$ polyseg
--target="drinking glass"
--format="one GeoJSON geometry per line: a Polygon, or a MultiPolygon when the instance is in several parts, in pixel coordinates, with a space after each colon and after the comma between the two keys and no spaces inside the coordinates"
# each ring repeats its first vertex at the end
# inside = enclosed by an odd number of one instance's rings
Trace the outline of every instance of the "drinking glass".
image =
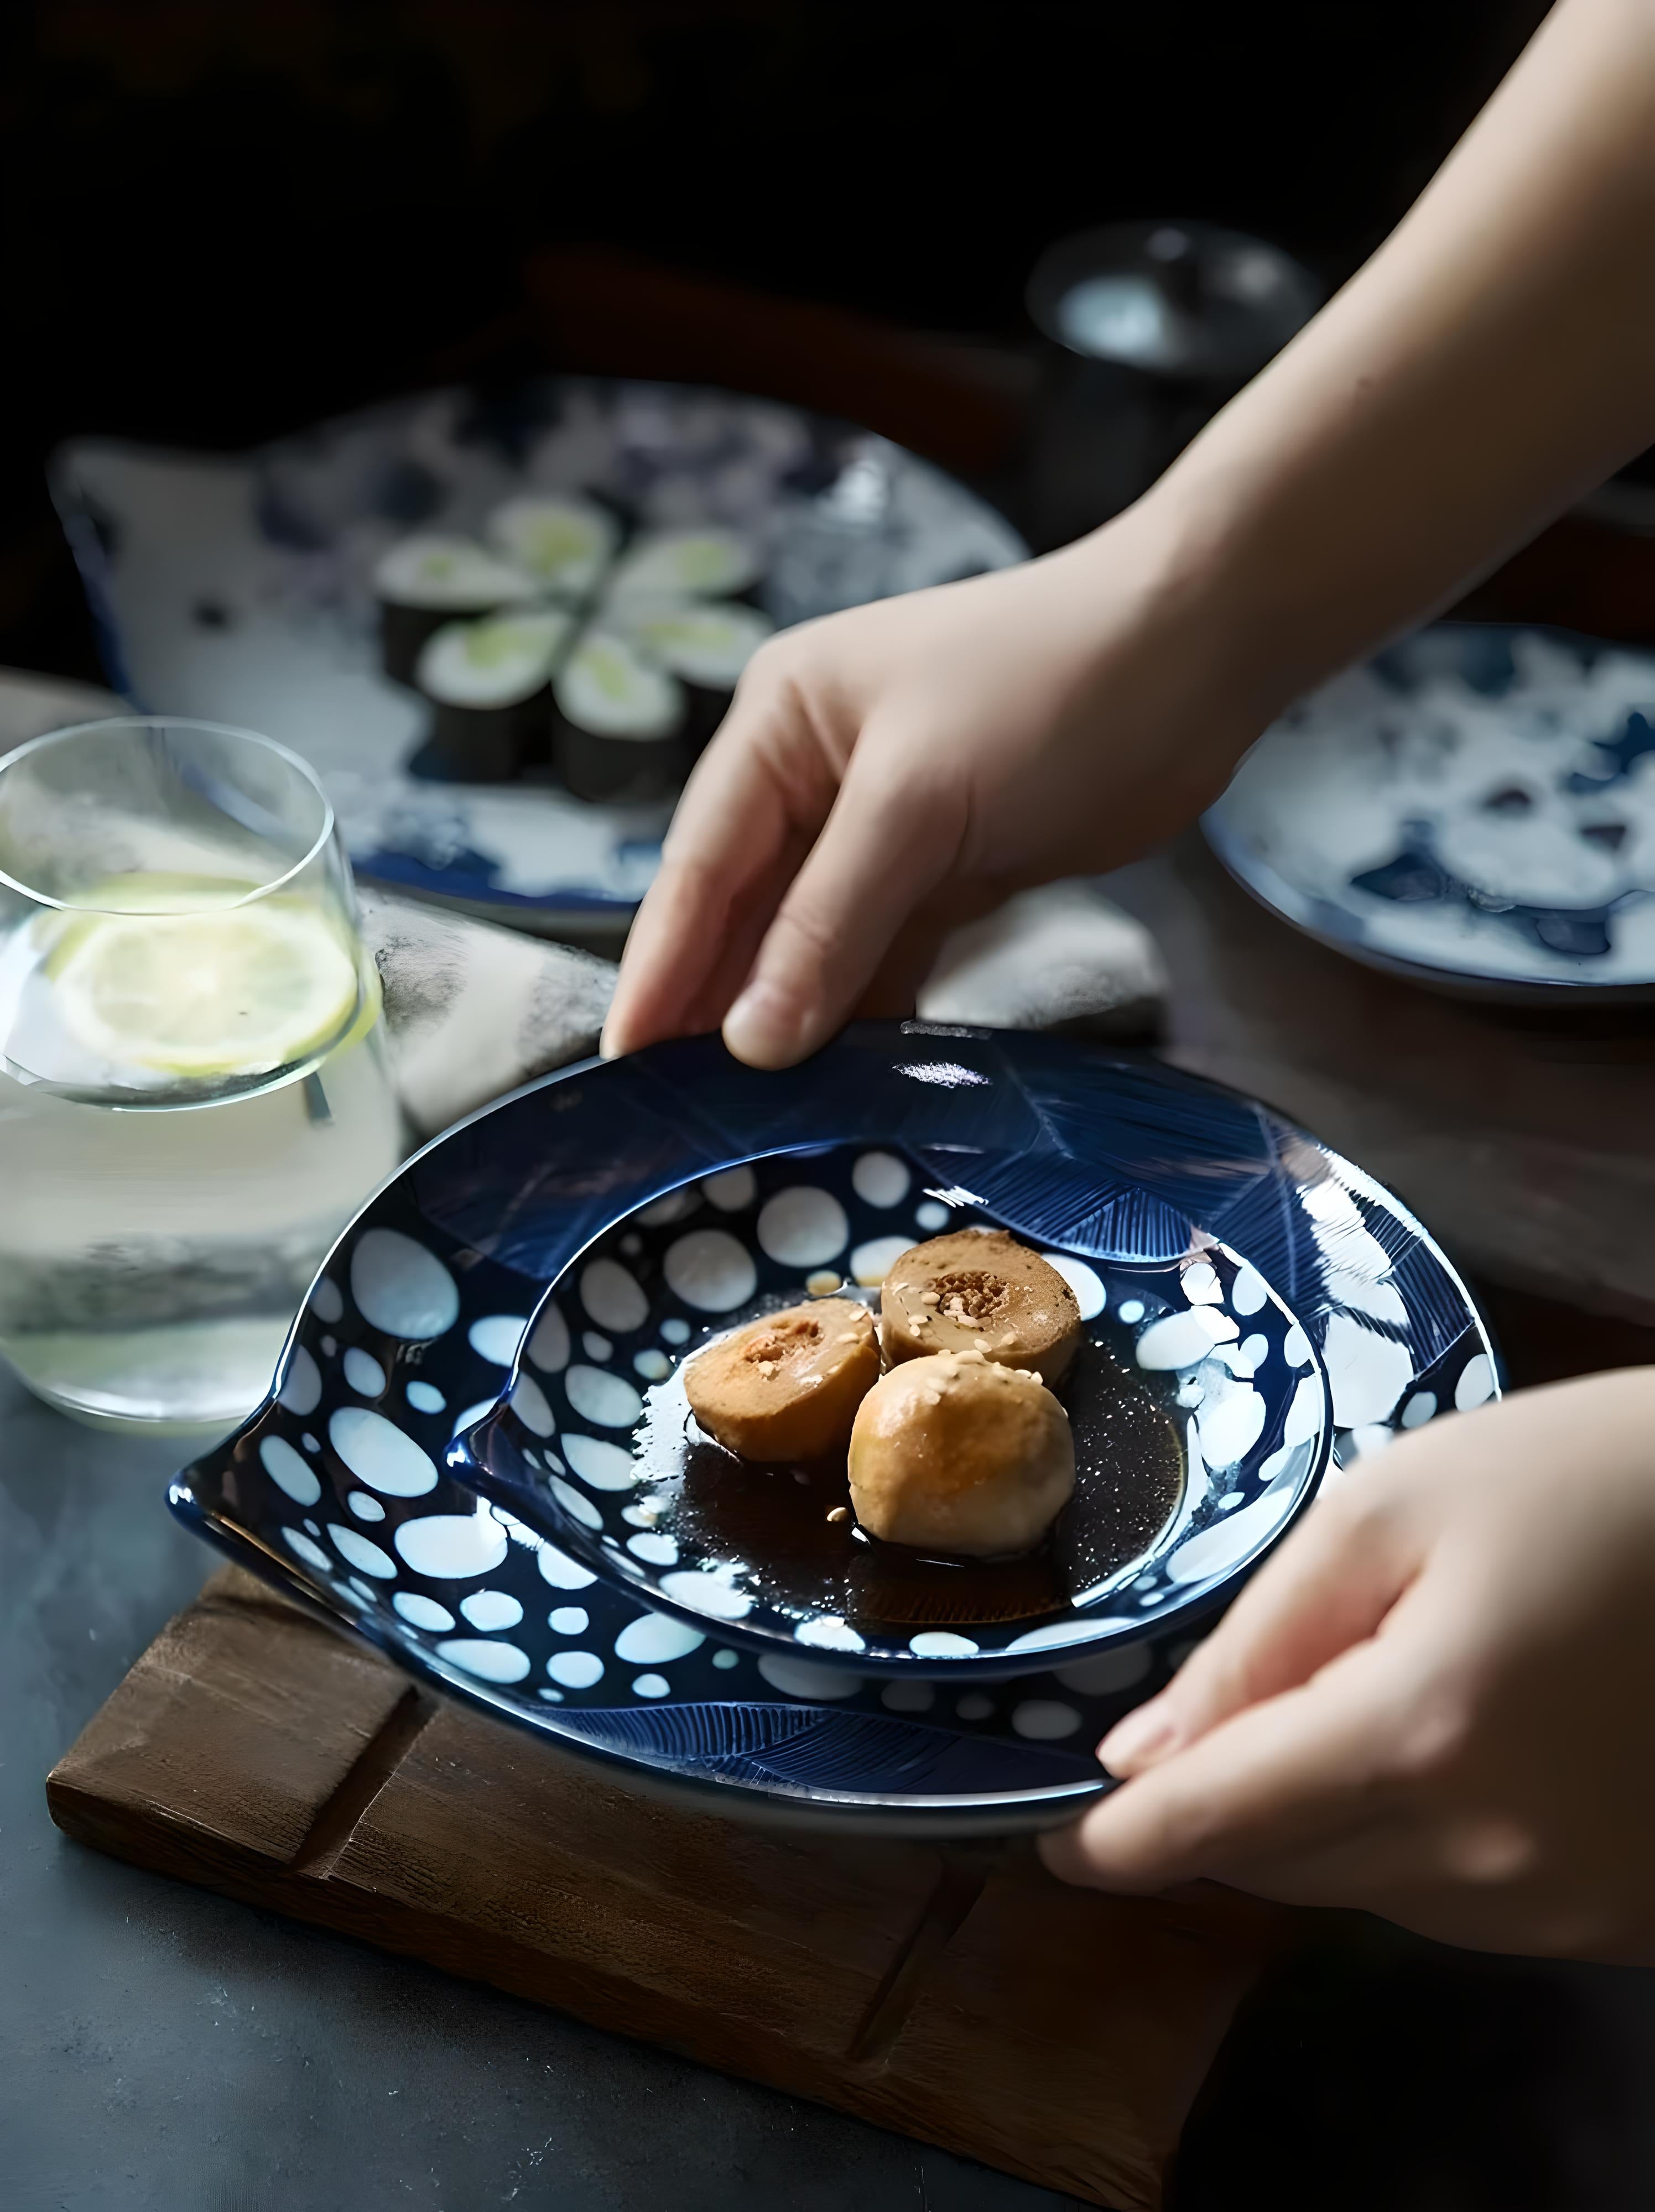
{"type": "Polygon", "coordinates": [[[292,1318],[330,1242],[403,1155],[404,1128],[385,1065],[377,974],[360,940],[352,883],[329,805],[307,766],[284,748],[251,732],[197,721],[136,716],[82,725],[33,740],[0,762],[0,1350],[39,1396],[100,1425],[204,1436],[237,1423],[267,1391],[292,1318]]]}

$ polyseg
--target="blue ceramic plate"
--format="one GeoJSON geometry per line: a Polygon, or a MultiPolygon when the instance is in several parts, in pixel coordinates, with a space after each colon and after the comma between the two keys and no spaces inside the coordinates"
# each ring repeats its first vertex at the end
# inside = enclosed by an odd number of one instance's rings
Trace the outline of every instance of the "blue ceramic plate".
{"type": "Polygon", "coordinates": [[[52,486],[93,608],[111,681],[143,708],[253,726],[295,747],[321,775],[357,873],[545,930],[622,928],[655,870],[669,809],[590,805],[550,785],[464,786],[422,781],[407,766],[427,735],[427,706],[381,675],[371,574],[383,551],[416,530],[474,533],[493,506],[521,491],[597,493],[649,527],[712,523],[737,530],[764,551],[766,610],[781,623],[1011,563],[1026,556],[1022,540],[985,502],[924,462],[871,434],[776,403],[700,388],[570,376],[540,380],[500,397],[451,388],[392,401],[240,457],[179,453],[103,441],[76,441],[54,457],[52,486]]]}
{"type": "MultiPolygon", "coordinates": [[[[1100,1653],[1204,1610],[1245,1574],[1308,1500],[1325,1467],[1333,1431],[1328,1382],[1305,1331],[1251,1266],[1217,1242],[1155,1257],[1066,1253],[1032,1224],[1050,1208],[1019,1194],[992,1212],[966,1185],[989,1182],[980,1156],[860,1141],[778,1152],[687,1184],[624,1218],[573,1261],[532,1322],[515,1382],[502,1407],[463,1440],[471,1479],[605,1578],[686,1622],[757,1651],[811,1656],[856,1673],[995,1679],[1100,1653]],[[873,1302],[885,1270],[916,1241],[974,1226],[1008,1228],[1048,1255],[1072,1283],[1086,1326],[1085,1340],[1061,1387],[1074,1432],[1078,1486],[1048,1546],[1018,1563],[922,1562],[825,1516],[849,1502],[842,1468],[746,1468],[700,1436],[684,1395],[683,1367],[715,1337],[763,1312],[808,1301],[812,1287],[873,1302]]],[[[875,1128],[915,1122],[913,1100],[887,1079],[867,1100],[875,1128]]],[[[929,1119],[947,1128],[958,1109],[934,1106],[929,1119]]]]}
{"type": "Polygon", "coordinates": [[[1263,902],[1310,934],[1368,963],[1462,993],[1512,1001],[1639,999],[1655,994],[1655,657],[1556,631],[1445,623],[1413,637],[1325,687],[1264,734],[1204,823],[1208,840],[1226,866],[1263,902]]]}
{"type": "Polygon", "coordinates": [[[1360,1171],[1269,1111],[1145,1058],[1046,1037],[863,1024],[792,1073],[758,1075],[703,1038],[567,1073],[492,1108],[429,1146],[369,1203],[333,1252],[296,1323],[275,1397],[173,1486],[174,1510],[236,1559],[361,1631],[406,1667],[640,1784],[697,1791],[727,1809],[910,1830],[1003,1831],[1065,1819],[1105,1784],[1092,1749],[1115,1717],[1159,1686],[1228,1593],[1311,1494],[1325,1455],[1332,1480],[1406,1428],[1495,1393],[1494,1348],[1463,1286],[1416,1221],[1360,1171]],[[665,1582],[671,1564],[639,1549],[627,1449],[634,1399],[661,1386],[700,1334],[818,1267],[873,1273],[885,1248],[962,1218],[998,1220],[1065,1261],[1096,1304],[1092,1324],[1180,1426],[1188,1468],[1177,1512],[1141,1565],[1032,1632],[1053,1641],[1012,1650],[1024,1627],[974,1636],[976,1654],[883,1647],[869,1662],[762,1601],[734,1619],[665,1582]]]}

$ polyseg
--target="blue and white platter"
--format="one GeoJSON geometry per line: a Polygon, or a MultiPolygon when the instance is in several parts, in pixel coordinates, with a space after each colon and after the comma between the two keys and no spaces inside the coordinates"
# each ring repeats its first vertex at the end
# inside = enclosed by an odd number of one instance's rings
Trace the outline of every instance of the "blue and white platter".
{"type": "Polygon", "coordinates": [[[1312,1497],[1409,1428],[1497,1393],[1494,1348],[1464,1286],[1419,1223],[1360,1170],[1266,1109],[1144,1057],[1047,1036],[861,1024],[798,1071],[760,1075],[702,1038],[549,1078],[460,1125],[420,1153],[363,1208],[311,1287],[270,1401],[173,1484],[173,1510],[233,1558],[364,1635],[411,1671],[642,1788],[692,1793],[727,1813],[909,1832],[1004,1832],[1069,1819],[1107,1784],[1093,1748],[1118,1714],[1154,1691],[1312,1497]],[[1183,1463],[1181,1496],[1145,1553],[1045,1619],[916,1632],[773,1600],[758,1562],[681,1545],[632,1456],[635,1431],[709,1333],[841,1277],[862,1297],[905,1244],[972,1221],[1001,1224],[1052,1256],[1078,1290],[1088,1328],[1170,1425],[1183,1463]]]}
{"type": "Polygon", "coordinates": [[[1364,963],[1469,996],[1554,1005],[1655,996],[1655,655],[1557,631],[1446,623],[1416,635],[1336,679],[1275,724],[1253,749],[1203,825],[1217,855],[1250,891],[1298,927],[1364,963]]]}
{"type": "Polygon", "coordinates": [[[568,376],[540,380],[501,396],[453,388],[395,400],[239,457],[167,452],[109,441],[76,440],[54,457],[52,487],[94,613],[110,681],[141,708],[250,726],[292,746],[321,775],[358,874],[545,931],[622,928],[654,872],[668,809],[587,805],[551,784],[465,785],[423,781],[407,765],[426,736],[429,707],[381,672],[372,574],[383,553],[413,531],[474,535],[490,510],[519,493],[590,495],[625,511],[641,528],[714,525],[739,532],[764,561],[765,610],[778,623],[1013,563],[1027,553],[1019,535],[977,495],[887,440],[777,403],[695,387],[568,376]]]}

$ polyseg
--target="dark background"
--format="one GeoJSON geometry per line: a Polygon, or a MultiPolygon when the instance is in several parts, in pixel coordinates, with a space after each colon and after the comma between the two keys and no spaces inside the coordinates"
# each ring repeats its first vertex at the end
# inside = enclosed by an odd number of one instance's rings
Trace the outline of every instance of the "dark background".
{"type": "MultiPolygon", "coordinates": [[[[96,677],[92,637],[42,479],[52,447],[76,432],[234,448],[432,379],[524,372],[542,359],[515,316],[524,256],[547,244],[599,244],[919,329],[1025,346],[1023,282],[1050,239],[1117,216],[1200,215],[1274,238],[1335,284],[1396,220],[1523,44],[1539,0],[434,0],[397,7],[264,0],[87,3],[0,14],[0,304],[8,378],[0,418],[0,663],[96,677]]],[[[920,2197],[946,2207],[1034,2201],[1037,2194],[497,1998],[42,1844],[38,1776],[150,1632],[156,1589],[183,1600],[201,1565],[115,1447],[19,1403],[9,1413],[17,1515],[0,1563],[17,1578],[0,1616],[24,1739],[12,1809],[40,1917],[18,1920],[20,1943],[80,1931],[63,2004],[93,1985],[154,2008],[153,2058],[135,2091],[85,2021],[42,2021],[12,2081],[21,2100],[49,2075],[75,2093],[29,2113],[46,2171],[80,2171],[85,2205],[172,2203],[216,2204],[304,2183],[354,2127],[357,2052],[393,2051],[411,2092],[380,2203],[446,2167],[465,2203],[504,2200],[545,2154],[516,2147],[553,2095],[558,2126],[599,2133],[646,2195],[672,2194],[687,2165],[732,2205],[779,2202],[813,2173],[812,2202],[907,2203],[914,2158],[920,2197]],[[176,2025],[194,1994],[192,1943],[239,1991],[256,1978],[271,2021],[214,2016],[218,2058],[176,2025]],[[317,2073],[282,2134],[237,2105],[283,2036],[317,2073]],[[75,1515],[72,1585],[46,1577],[30,1537],[75,1515]],[[648,2128],[618,2101],[624,2092],[659,2100],[648,2128]],[[61,1640],[87,1620],[106,1656],[61,1640]]],[[[1651,2197],[1647,2001],[1631,1978],[1451,1957],[1372,1927],[1339,1931],[1260,1992],[1206,2089],[1188,2135],[1178,2203],[1195,2208],[1324,2207],[1368,2212],[1609,2212],[1651,2197]]],[[[559,2202],[617,2203],[608,2168],[558,2180],[559,2202]]]]}
{"type": "Polygon", "coordinates": [[[240,447],[462,367],[509,373],[522,257],[548,242],[596,242],[933,331],[1023,343],[1022,285],[1041,246],[1066,232],[1122,216],[1202,215],[1278,240],[1332,283],[1348,272],[1401,214],[1518,49],[1542,10],[1533,0],[1164,0],[1127,7],[1104,0],[432,0],[403,6],[254,0],[63,2],[7,15],[0,151],[0,235],[11,393],[0,428],[0,662],[94,676],[96,658],[42,483],[43,459],[65,434],[91,432],[199,447],[240,447]]]}

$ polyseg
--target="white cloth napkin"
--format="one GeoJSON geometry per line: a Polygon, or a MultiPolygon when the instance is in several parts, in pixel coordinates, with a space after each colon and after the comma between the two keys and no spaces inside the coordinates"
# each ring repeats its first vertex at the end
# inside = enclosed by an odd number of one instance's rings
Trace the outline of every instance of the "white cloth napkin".
{"type": "MultiPolygon", "coordinates": [[[[363,929],[382,976],[392,1074],[409,1119],[421,1136],[430,1136],[502,1093],[594,1050],[614,984],[615,965],[592,955],[362,888],[363,929]]],[[[1024,895],[949,939],[918,1004],[921,1018],[940,1024],[1078,1030],[1124,1037],[1153,1033],[1165,990],[1165,972],[1148,933],[1087,885],[1071,882],[1024,895]]]]}
{"type": "Polygon", "coordinates": [[[618,974],[614,964],[589,954],[363,888],[358,887],[364,935],[381,975],[392,1074],[405,1110],[420,1136],[429,1136],[516,1086],[594,1050],[618,974]]]}
{"type": "Polygon", "coordinates": [[[918,998],[918,1013],[924,1021],[1022,1030],[1058,1030],[1123,1038],[1152,1036],[1158,1028],[1168,983],[1159,950],[1148,932],[1086,881],[1065,881],[1017,896],[989,916],[946,939],[936,965],[918,998]]]}

